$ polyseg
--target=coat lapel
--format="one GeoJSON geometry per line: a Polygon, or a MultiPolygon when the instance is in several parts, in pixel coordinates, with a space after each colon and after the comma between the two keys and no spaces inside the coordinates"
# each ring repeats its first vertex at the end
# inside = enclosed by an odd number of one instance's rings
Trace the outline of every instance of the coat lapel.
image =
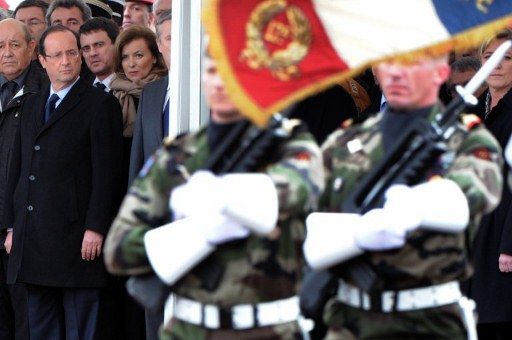
{"type": "MultiPolygon", "coordinates": [[[[52,114],[47,122],[42,127],[39,131],[39,135],[49,128],[65,115],[72,111],[73,108],[79,103],[80,99],[79,93],[82,91],[83,84],[81,79],[79,79],[67,94],[52,114]]],[[[43,115],[40,120],[41,124],[43,124],[44,116],[44,111],[48,95],[44,98],[44,102],[41,111],[43,115]]]]}
{"type": "Polygon", "coordinates": [[[49,96],[49,92],[50,92],[49,86],[47,86],[46,90],[42,92],[41,93],[38,97],[38,99],[34,108],[33,109],[33,113],[32,117],[35,121],[33,125],[36,127],[36,131],[40,132],[44,124],[43,122],[44,120],[44,112],[46,101],[49,96]]]}

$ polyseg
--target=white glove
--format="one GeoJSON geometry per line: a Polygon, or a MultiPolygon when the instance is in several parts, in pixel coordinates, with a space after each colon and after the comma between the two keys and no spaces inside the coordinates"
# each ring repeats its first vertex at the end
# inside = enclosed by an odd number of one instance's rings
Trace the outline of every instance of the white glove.
{"type": "Polygon", "coordinates": [[[162,280],[168,284],[173,284],[197,264],[209,255],[214,250],[216,245],[232,240],[247,237],[249,234],[249,230],[221,215],[217,214],[203,215],[205,214],[184,218],[147,232],[144,237],[145,248],[149,260],[155,272],[162,280]]]}
{"type": "Polygon", "coordinates": [[[356,235],[356,243],[362,248],[368,250],[388,250],[402,247],[405,243],[407,233],[419,227],[442,232],[456,233],[462,231],[467,225],[469,221],[469,208],[464,194],[458,185],[451,180],[443,179],[437,179],[411,187],[403,185],[395,185],[389,188],[385,194],[386,200],[383,209],[374,209],[363,215],[361,228],[356,235]]]}
{"type": "Polygon", "coordinates": [[[230,218],[220,214],[215,214],[206,216],[205,220],[201,227],[203,229],[205,237],[208,242],[213,245],[218,245],[232,240],[244,238],[248,237],[250,233],[249,229],[245,228],[239,223],[235,221],[230,218]]]}
{"type": "Polygon", "coordinates": [[[273,182],[269,176],[264,174],[230,174],[222,176],[217,176],[208,171],[198,171],[192,175],[188,182],[174,189],[171,195],[169,203],[176,219],[203,214],[222,214],[247,227],[256,233],[262,235],[271,232],[277,223],[278,215],[278,200],[277,191],[273,182]]]}
{"type": "Polygon", "coordinates": [[[175,219],[178,219],[190,216],[219,212],[223,210],[225,205],[225,197],[223,194],[223,185],[221,179],[209,171],[196,171],[190,178],[188,182],[177,187],[171,192],[169,203],[170,209],[173,211],[175,219]]]}
{"type": "Polygon", "coordinates": [[[311,267],[316,270],[327,268],[355,257],[363,252],[355,243],[354,236],[358,229],[360,229],[360,222],[361,216],[357,214],[335,213],[311,213],[306,220],[307,233],[303,248],[306,260],[311,267]]]}
{"type": "Polygon", "coordinates": [[[355,235],[355,242],[361,249],[373,251],[379,251],[399,248],[404,245],[407,231],[414,229],[415,225],[410,223],[406,218],[400,218],[400,214],[386,209],[374,209],[369,211],[361,217],[360,226],[355,235]]]}
{"type": "Polygon", "coordinates": [[[512,136],[511,136],[505,148],[504,153],[504,157],[510,167],[512,167],[512,136]]]}
{"type": "Polygon", "coordinates": [[[389,188],[386,193],[386,202],[383,208],[397,215],[396,219],[400,219],[399,224],[408,231],[421,226],[426,229],[454,233],[462,231],[468,224],[470,215],[468,203],[464,194],[458,185],[453,181],[446,179],[435,179],[412,187],[408,187],[404,185],[396,185],[389,188]]]}

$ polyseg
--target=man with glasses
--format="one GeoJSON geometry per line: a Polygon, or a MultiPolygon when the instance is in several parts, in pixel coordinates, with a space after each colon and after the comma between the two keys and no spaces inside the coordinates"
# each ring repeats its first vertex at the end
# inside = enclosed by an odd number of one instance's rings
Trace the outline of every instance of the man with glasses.
{"type": "MultiPolygon", "coordinates": [[[[13,13],[12,17],[26,24],[31,35],[37,44],[38,44],[41,35],[47,27],[45,20],[45,16],[48,8],[48,4],[41,0],[25,0],[20,3],[16,8],[13,13]]],[[[37,54],[35,50],[32,59],[37,59],[37,54]]]]}
{"type": "Polygon", "coordinates": [[[58,25],[49,28],[42,34],[39,49],[39,59],[52,84],[38,94],[29,97],[23,106],[18,130],[14,140],[3,224],[12,228],[5,242],[6,251],[10,254],[7,282],[11,284],[17,282],[26,283],[30,339],[101,339],[100,320],[101,288],[106,285],[107,277],[101,256],[103,239],[116,212],[120,184],[122,145],[122,122],[120,106],[115,98],[92,86],[79,77],[81,62],[77,36],[69,29],[58,25]]]}

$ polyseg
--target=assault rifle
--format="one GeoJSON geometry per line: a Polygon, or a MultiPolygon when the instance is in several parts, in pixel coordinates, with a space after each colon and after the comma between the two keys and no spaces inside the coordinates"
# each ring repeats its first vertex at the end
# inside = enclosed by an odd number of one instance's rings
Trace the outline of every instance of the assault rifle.
{"type": "MultiPolygon", "coordinates": [[[[503,58],[512,44],[511,40],[501,45],[464,88],[457,86],[458,96],[449,103],[444,111],[437,114],[431,123],[418,120],[406,129],[399,139],[394,145],[387,156],[383,159],[367,174],[362,179],[340,207],[340,212],[363,214],[373,209],[382,207],[385,199],[384,194],[389,187],[395,184],[415,185],[423,181],[429,171],[441,156],[449,155],[449,143],[454,143],[460,136],[459,142],[463,141],[464,133],[458,126],[459,115],[467,105],[476,105],[479,101],[472,95],[481,85],[503,58]]],[[[335,271],[342,269],[339,265],[322,271],[309,271],[305,277],[301,297],[301,307],[306,317],[318,318],[326,302],[335,292],[337,284],[335,271]]],[[[350,270],[348,274],[358,287],[365,291],[370,291],[376,278],[376,273],[360,256],[350,260],[350,270]]],[[[449,158],[443,162],[445,168],[440,170],[447,170],[451,164],[449,158]]]]}
{"type": "MultiPolygon", "coordinates": [[[[283,114],[277,113],[272,116],[266,128],[260,128],[253,125],[248,121],[244,120],[235,125],[228,134],[214,150],[205,165],[202,169],[211,171],[216,174],[250,172],[255,171],[270,160],[273,152],[280,143],[288,139],[293,133],[294,128],[298,125],[298,121],[286,118],[293,108],[289,108],[283,114]]],[[[131,296],[145,308],[151,311],[162,310],[163,306],[170,291],[170,287],[163,282],[154,274],[132,276],[127,282],[127,289],[131,296]]],[[[212,290],[216,288],[223,273],[223,267],[209,258],[207,258],[194,269],[195,274],[199,276],[205,289],[212,290]]]]}

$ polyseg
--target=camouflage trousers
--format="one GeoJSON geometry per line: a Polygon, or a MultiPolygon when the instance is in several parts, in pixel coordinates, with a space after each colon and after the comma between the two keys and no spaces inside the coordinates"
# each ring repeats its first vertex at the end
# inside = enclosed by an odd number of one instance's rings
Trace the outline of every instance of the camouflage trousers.
{"type": "Polygon", "coordinates": [[[160,340],[228,340],[232,339],[237,340],[295,340],[302,339],[298,324],[294,322],[287,323],[271,327],[264,327],[246,330],[235,330],[225,329],[213,330],[207,329],[178,320],[172,320],[165,328],[160,331],[160,340]]]}
{"type": "Polygon", "coordinates": [[[457,340],[467,339],[466,329],[462,320],[462,313],[458,304],[452,304],[440,307],[404,312],[386,313],[367,311],[349,306],[336,301],[331,301],[323,318],[330,321],[327,325],[329,329],[325,340],[381,339],[385,340],[398,339],[402,340],[407,339],[415,340],[422,339],[444,339],[457,340]]]}

